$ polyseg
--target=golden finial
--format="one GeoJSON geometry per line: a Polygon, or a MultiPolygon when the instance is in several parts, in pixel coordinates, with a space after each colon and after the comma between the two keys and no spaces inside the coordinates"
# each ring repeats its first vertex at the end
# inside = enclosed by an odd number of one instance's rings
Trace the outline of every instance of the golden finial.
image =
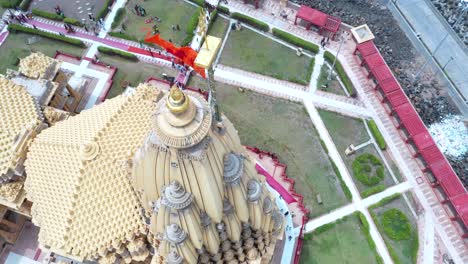
{"type": "Polygon", "coordinates": [[[175,114],[179,114],[184,112],[188,109],[189,103],[189,97],[187,97],[175,84],[170,90],[169,96],[168,96],[166,104],[167,108],[173,113],[175,114]]]}

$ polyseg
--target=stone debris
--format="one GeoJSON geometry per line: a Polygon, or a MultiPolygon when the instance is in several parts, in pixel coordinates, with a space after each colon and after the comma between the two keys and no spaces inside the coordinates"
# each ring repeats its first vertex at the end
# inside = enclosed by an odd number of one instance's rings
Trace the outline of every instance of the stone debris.
{"type": "Polygon", "coordinates": [[[466,126],[463,121],[462,117],[457,115],[449,115],[440,122],[432,124],[429,128],[429,131],[433,138],[436,142],[443,153],[452,157],[453,159],[458,160],[462,158],[468,151],[468,131],[466,126]]]}
{"type": "Polygon", "coordinates": [[[462,12],[462,1],[458,0],[430,0],[433,4],[440,13],[446,20],[464,43],[466,45],[468,45],[468,19],[466,19],[466,13],[464,19],[459,24],[455,25],[457,20],[460,16],[462,12]]]}

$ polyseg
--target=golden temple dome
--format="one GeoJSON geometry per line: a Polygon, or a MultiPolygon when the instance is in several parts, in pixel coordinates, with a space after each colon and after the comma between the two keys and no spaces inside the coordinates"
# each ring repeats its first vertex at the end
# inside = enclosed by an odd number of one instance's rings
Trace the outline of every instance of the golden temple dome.
{"type": "Polygon", "coordinates": [[[87,259],[99,260],[131,257],[134,261],[148,256],[147,252],[141,252],[143,238],[154,250],[154,258],[161,257],[165,263],[200,263],[267,260],[271,257],[269,248],[274,248],[277,236],[281,235],[283,220],[274,202],[276,198],[267,188],[264,177],[257,174],[254,161],[247,154],[233,126],[226,117],[220,116],[225,128],[221,131],[215,127],[211,107],[203,97],[194,92],[181,90],[175,86],[166,94],[147,84],[137,88],[135,93],[127,96],[121,95],[59,123],[44,131],[33,144],[26,168],[28,173],[27,190],[34,202],[34,216],[41,227],[40,242],[60,251],[87,259]],[[51,171],[44,170],[45,165],[53,167],[51,171]],[[136,240],[140,247],[133,249],[136,240]],[[58,188],[50,188],[45,184],[51,184],[58,188]],[[64,225],[63,229],[53,228],[64,225]]]}

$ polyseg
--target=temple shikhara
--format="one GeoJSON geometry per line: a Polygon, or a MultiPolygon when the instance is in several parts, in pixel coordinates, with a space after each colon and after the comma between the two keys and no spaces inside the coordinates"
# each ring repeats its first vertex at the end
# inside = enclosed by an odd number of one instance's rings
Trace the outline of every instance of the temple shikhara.
{"type": "Polygon", "coordinates": [[[66,258],[78,261],[96,261],[100,263],[270,263],[277,240],[283,238],[284,220],[276,205],[276,195],[270,192],[263,177],[257,174],[254,160],[248,156],[233,126],[226,117],[214,112],[211,105],[198,93],[181,90],[175,86],[167,92],[149,84],[141,84],[133,91],[116,97],[75,115],[67,112],[73,111],[73,100],[66,100],[60,105],[57,89],[67,89],[66,81],[59,82],[60,74],[55,61],[40,54],[34,54],[21,61],[19,71],[0,78],[0,112],[2,117],[0,135],[1,203],[5,210],[13,210],[19,214],[30,215],[34,224],[40,227],[39,240],[41,247],[66,258]],[[42,90],[31,91],[30,81],[43,82],[42,90]],[[44,64],[32,63],[33,58],[44,64]]]}

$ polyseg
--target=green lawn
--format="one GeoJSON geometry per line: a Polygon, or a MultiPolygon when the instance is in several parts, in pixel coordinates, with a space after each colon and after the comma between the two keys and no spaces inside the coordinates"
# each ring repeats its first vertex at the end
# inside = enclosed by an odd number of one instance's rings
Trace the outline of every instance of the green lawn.
{"type": "Polygon", "coordinates": [[[330,229],[321,233],[315,235],[312,233],[310,240],[305,240],[303,246],[300,259],[300,263],[307,264],[336,264],[347,263],[351,264],[360,263],[364,264],[376,263],[375,253],[370,247],[361,229],[361,225],[357,217],[353,215],[354,216],[349,216],[343,221],[338,223],[330,229]]]}
{"type": "MultiPolygon", "coordinates": [[[[152,28],[155,23],[157,24],[162,37],[167,40],[170,40],[177,45],[181,44],[183,40],[187,35],[185,31],[190,18],[197,12],[197,7],[187,3],[182,0],[173,0],[169,1],[165,0],[153,0],[149,1],[138,1],[138,4],[142,6],[146,9],[147,14],[145,17],[137,16],[134,10],[134,1],[129,2],[126,6],[127,9],[126,16],[122,21],[126,24],[126,29],[124,33],[142,40],[148,32],[152,31],[152,28]],[[161,22],[153,22],[146,24],[145,21],[150,18],[155,16],[161,19],[161,22]],[[172,31],[172,25],[180,25],[180,31],[172,31]]],[[[115,30],[120,32],[120,26],[115,30]]]]}
{"type": "Polygon", "coordinates": [[[254,93],[247,90],[243,93],[239,92],[237,87],[216,83],[218,101],[222,110],[233,123],[238,131],[241,140],[244,145],[254,146],[258,148],[276,153],[279,157],[281,162],[288,166],[287,171],[288,176],[295,180],[295,187],[298,193],[304,196],[304,202],[307,208],[311,210],[311,217],[321,215],[346,204],[347,200],[343,193],[337,177],[334,173],[329,160],[319,141],[319,137],[303,105],[254,93]],[[316,201],[316,194],[321,194],[323,204],[319,205],[316,201]]]}
{"type": "Polygon", "coordinates": [[[241,31],[231,31],[228,39],[222,53],[220,60],[220,64],[242,69],[248,71],[270,76],[279,79],[287,80],[298,83],[305,84],[309,83],[311,71],[309,67],[311,62],[311,58],[304,55],[300,57],[296,56],[296,51],[273,40],[244,27],[241,31]]]}
{"type": "Polygon", "coordinates": [[[332,76],[330,81],[326,80],[329,72],[330,66],[329,68],[327,64],[324,64],[321,69],[317,84],[317,88],[323,90],[323,91],[332,93],[344,96],[346,96],[345,92],[337,78],[338,78],[336,74],[332,72],[332,76]],[[322,88],[322,86],[327,84],[328,82],[328,87],[326,88],[322,88]]]}
{"type": "Polygon", "coordinates": [[[173,69],[140,62],[133,62],[116,56],[112,56],[101,54],[99,57],[102,62],[114,66],[118,68],[117,72],[113,80],[113,84],[107,98],[112,98],[122,93],[124,90],[121,86],[122,81],[126,80],[130,82],[131,86],[136,87],[140,83],[145,81],[149,77],[154,76],[152,77],[162,78],[162,73],[165,73],[170,76],[176,76],[177,72],[173,69]]]}
{"type": "Polygon", "coordinates": [[[211,26],[209,29],[208,34],[209,35],[217,37],[223,39],[227,31],[229,25],[229,21],[226,19],[218,15],[215,21],[211,26]]]}
{"type": "Polygon", "coordinates": [[[16,65],[19,58],[23,58],[34,52],[41,52],[46,55],[52,57],[54,56],[57,50],[70,54],[78,56],[82,55],[84,49],[61,42],[38,36],[24,33],[11,33],[0,47],[0,73],[4,74],[8,68],[15,69],[19,68],[16,65]],[[32,37],[35,37],[40,40],[31,45],[26,45],[26,40],[32,37]]]}
{"type": "MultiPolygon", "coordinates": [[[[416,220],[412,214],[406,202],[402,196],[380,207],[376,208],[370,210],[373,216],[374,220],[378,226],[381,234],[390,251],[394,252],[392,258],[398,258],[402,264],[415,264],[418,247],[418,243],[417,224],[416,220]],[[409,220],[411,224],[412,234],[411,238],[407,240],[395,241],[389,238],[382,230],[382,214],[386,211],[393,208],[395,208],[403,212],[409,220]]],[[[396,263],[398,261],[393,261],[396,263]]]]}
{"type": "MultiPolygon", "coordinates": [[[[377,157],[383,162],[374,145],[370,144],[356,151],[356,153],[350,156],[345,155],[344,150],[351,144],[357,146],[368,141],[371,137],[368,133],[362,120],[344,116],[333,112],[323,110],[319,110],[319,113],[327,129],[339,152],[347,168],[350,175],[354,176],[352,170],[352,164],[355,158],[364,153],[369,153],[377,157]]],[[[388,187],[395,184],[387,168],[384,165],[385,177],[379,184],[383,184],[388,187]]],[[[370,188],[363,184],[354,177],[354,182],[360,192],[370,188]]]]}
{"type": "Polygon", "coordinates": [[[358,145],[368,141],[370,138],[362,120],[349,117],[341,115],[337,113],[323,110],[318,110],[321,117],[340,154],[344,154],[344,150],[351,144],[358,145]]]}

